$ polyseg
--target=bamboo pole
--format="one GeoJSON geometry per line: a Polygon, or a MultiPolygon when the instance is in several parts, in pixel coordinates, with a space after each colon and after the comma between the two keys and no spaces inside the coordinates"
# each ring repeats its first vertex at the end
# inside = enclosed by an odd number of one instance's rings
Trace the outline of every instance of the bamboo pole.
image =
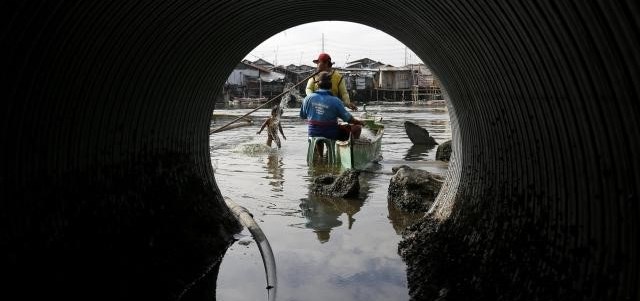
{"type": "Polygon", "coordinates": [[[210,133],[215,133],[227,130],[235,129],[235,128],[247,126],[251,125],[254,123],[250,120],[247,120],[242,123],[238,123],[233,125],[228,126],[224,129],[220,129],[220,128],[211,130],[210,133]]]}
{"type": "Polygon", "coordinates": [[[237,118],[233,120],[227,124],[217,129],[213,130],[211,130],[209,134],[213,134],[222,131],[232,124],[245,117],[272,102],[273,100],[278,99],[283,95],[299,85],[304,82],[305,82],[320,72],[321,71],[317,71],[315,72],[309,76],[273,98],[249,112],[244,115],[237,118]]]}

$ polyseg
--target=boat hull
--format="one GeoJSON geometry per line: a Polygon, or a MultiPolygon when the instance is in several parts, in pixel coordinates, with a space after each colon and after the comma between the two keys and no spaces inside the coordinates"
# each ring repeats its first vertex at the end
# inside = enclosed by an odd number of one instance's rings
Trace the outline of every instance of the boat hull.
{"type": "Polygon", "coordinates": [[[366,168],[369,163],[379,161],[381,157],[381,146],[384,129],[382,125],[378,124],[377,123],[376,128],[370,130],[376,134],[373,138],[359,139],[350,139],[347,141],[336,141],[336,150],[339,164],[342,169],[352,169],[361,170],[366,168]]]}

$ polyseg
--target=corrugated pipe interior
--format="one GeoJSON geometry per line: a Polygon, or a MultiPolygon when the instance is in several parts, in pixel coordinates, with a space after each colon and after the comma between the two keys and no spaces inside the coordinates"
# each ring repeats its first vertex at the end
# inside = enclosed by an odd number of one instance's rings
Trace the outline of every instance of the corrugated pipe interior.
{"type": "MultiPolygon", "coordinates": [[[[492,299],[638,300],[639,277],[640,183],[640,4],[630,0],[485,1],[417,0],[413,1],[343,0],[273,1],[68,1],[28,0],[3,3],[1,27],[3,86],[0,137],[0,184],[3,193],[0,217],[6,272],[15,274],[8,286],[24,293],[37,293],[29,284],[40,283],[50,287],[39,290],[64,297],[70,282],[87,291],[103,291],[115,300],[139,292],[141,299],[164,299],[180,291],[216,262],[209,259],[223,253],[237,227],[216,185],[209,150],[209,125],[216,98],[232,69],[257,45],[279,32],[304,23],[331,20],[350,21],[377,28],[397,38],[417,54],[439,78],[445,90],[451,119],[453,152],[446,181],[431,211],[431,218],[400,244],[406,262],[410,294],[416,299],[435,299],[441,291],[452,300],[465,294],[492,299]],[[205,229],[214,235],[188,235],[205,229]],[[34,280],[29,266],[43,279],[34,280]]],[[[311,49],[305,55],[309,64],[318,53],[311,49]]],[[[309,38],[319,37],[321,32],[309,32],[309,38]]]]}

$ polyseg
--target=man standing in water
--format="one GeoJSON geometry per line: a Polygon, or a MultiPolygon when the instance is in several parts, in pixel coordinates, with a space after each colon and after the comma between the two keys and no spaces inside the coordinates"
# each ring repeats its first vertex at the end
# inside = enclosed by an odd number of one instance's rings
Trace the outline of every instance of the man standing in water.
{"type": "MultiPolygon", "coordinates": [[[[332,69],[333,63],[330,56],[326,53],[321,53],[316,60],[312,60],[317,66],[317,70],[321,72],[327,72],[331,79],[332,86],[330,90],[333,95],[337,97],[349,108],[353,111],[357,111],[357,107],[351,102],[346,86],[344,78],[338,71],[332,69]]],[[[309,79],[306,88],[306,95],[308,96],[315,91],[319,89],[318,80],[319,74],[314,77],[309,79]]]]}
{"type": "Polygon", "coordinates": [[[354,139],[358,139],[360,135],[363,123],[351,115],[345,108],[340,99],[332,95],[330,91],[332,87],[332,80],[331,76],[328,72],[324,71],[318,74],[318,90],[307,95],[303,101],[300,112],[300,117],[307,120],[308,126],[308,137],[324,137],[329,139],[345,141],[348,140],[350,135],[354,139]],[[345,125],[338,124],[337,117],[348,123],[345,125]]]}

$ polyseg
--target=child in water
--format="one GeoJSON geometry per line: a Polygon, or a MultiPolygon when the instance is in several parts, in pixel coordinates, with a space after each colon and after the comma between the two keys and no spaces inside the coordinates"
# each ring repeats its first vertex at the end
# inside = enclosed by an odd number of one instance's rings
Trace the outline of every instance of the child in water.
{"type": "Polygon", "coordinates": [[[279,131],[282,135],[282,136],[286,141],[286,138],[283,132],[281,125],[279,121],[279,108],[277,105],[272,108],[271,115],[267,120],[265,120],[260,129],[256,134],[260,134],[265,127],[267,127],[267,131],[268,135],[267,142],[266,141],[267,146],[271,147],[273,141],[275,141],[279,150],[281,147],[281,143],[277,132],[279,131]]]}

